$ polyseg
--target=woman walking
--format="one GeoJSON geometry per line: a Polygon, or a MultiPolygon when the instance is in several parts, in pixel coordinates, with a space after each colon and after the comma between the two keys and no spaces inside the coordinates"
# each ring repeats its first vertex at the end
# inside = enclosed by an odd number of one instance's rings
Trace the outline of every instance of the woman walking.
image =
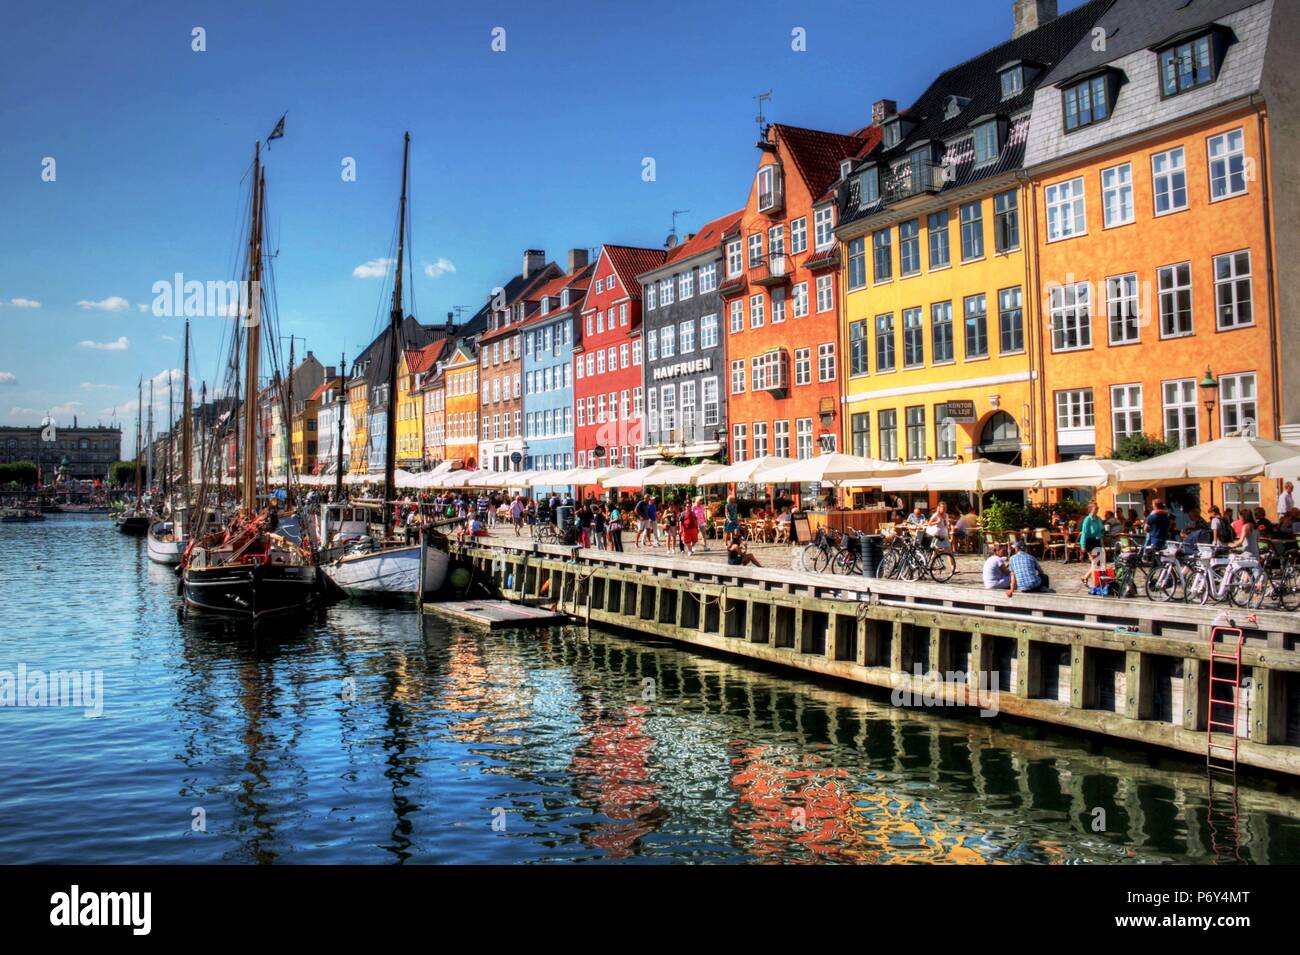
{"type": "Polygon", "coordinates": [[[687,556],[694,556],[699,534],[699,526],[695,508],[688,503],[682,510],[681,519],[681,537],[687,556]]]}
{"type": "Polygon", "coordinates": [[[734,537],[738,535],[740,527],[740,519],[739,510],[735,495],[733,494],[728,496],[724,511],[724,543],[729,545],[734,537]]]}

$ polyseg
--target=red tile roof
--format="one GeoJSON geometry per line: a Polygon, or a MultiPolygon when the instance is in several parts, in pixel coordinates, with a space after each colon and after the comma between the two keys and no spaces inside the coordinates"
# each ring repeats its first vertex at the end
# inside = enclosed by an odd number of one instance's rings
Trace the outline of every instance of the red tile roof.
{"type": "Polygon", "coordinates": [[[604,252],[608,255],[621,283],[632,299],[639,299],[641,295],[641,287],[637,277],[662,265],[669,254],[667,250],[613,245],[604,245],[604,252]]]}
{"type": "Polygon", "coordinates": [[[329,389],[339,384],[340,378],[335,378],[326,380],[311,393],[306,400],[310,402],[318,399],[329,389]]]}
{"type": "Polygon", "coordinates": [[[564,312],[581,305],[585,293],[589,285],[596,266],[596,262],[591,262],[571,275],[567,274],[559,276],[539,289],[536,296],[538,300],[548,297],[558,300],[561,292],[567,288],[571,290],[569,307],[561,308],[555,306],[544,315],[539,311],[525,320],[520,327],[529,327],[555,318],[564,312]]]}
{"type": "Polygon", "coordinates": [[[413,374],[426,372],[441,358],[447,346],[447,339],[440,339],[418,350],[407,350],[406,355],[409,373],[413,374]]]}
{"type": "Polygon", "coordinates": [[[739,224],[745,211],[741,209],[712,220],[701,227],[700,231],[687,240],[670,250],[662,265],[666,266],[672,263],[690,258],[711,248],[720,248],[724,235],[739,224]]]}
{"type": "Polygon", "coordinates": [[[840,175],[839,165],[841,160],[857,156],[865,149],[871,136],[879,136],[881,131],[868,127],[846,135],[779,124],[774,124],[774,132],[786,145],[803,180],[812,196],[822,197],[840,175]]]}

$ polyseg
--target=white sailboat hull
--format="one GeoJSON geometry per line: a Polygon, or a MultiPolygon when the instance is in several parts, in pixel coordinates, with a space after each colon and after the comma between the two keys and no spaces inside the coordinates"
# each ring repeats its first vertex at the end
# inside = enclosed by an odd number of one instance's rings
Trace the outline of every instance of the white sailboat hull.
{"type": "Polygon", "coordinates": [[[421,578],[421,544],[414,545],[346,556],[321,566],[324,572],[347,595],[357,597],[391,595],[416,596],[438,590],[443,586],[448,571],[449,555],[435,548],[428,548],[424,566],[423,582],[421,578]]]}
{"type": "Polygon", "coordinates": [[[158,525],[153,525],[146,534],[148,558],[158,563],[169,565],[178,565],[186,545],[185,540],[170,540],[160,539],[155,532],[158,525]]]}

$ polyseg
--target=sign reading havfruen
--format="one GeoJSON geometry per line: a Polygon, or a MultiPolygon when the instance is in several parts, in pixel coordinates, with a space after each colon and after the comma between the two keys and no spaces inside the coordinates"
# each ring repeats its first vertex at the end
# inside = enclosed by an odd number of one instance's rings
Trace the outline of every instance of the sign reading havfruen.
{"type": "Polygon", "coordinates": [[[712,357],[703,357],[691,361],[681,362],[670,365],[661,365],[654,368],[652,374],[653,380],[657,381],[668,378],[673,378],[712,370],[712,357]]]}

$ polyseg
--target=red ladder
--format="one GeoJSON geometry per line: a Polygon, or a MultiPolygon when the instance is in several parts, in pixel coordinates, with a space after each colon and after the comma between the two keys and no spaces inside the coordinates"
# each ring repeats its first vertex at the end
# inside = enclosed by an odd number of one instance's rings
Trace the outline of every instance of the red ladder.
{"type": "Polygon", "coordinates": [[[1241,697],[1241,655],[1243,632],[1240,628],[1215,626],[1210,636],[1210,654],[1209,691],[1207,701],[1207,770],[1236,774],[1238,746],[1237,726],[1241,697]],[[1231,652],[1218,652],[1220,647],[1226,648],[1231,652]],[[1216,693],[1216,688],[1221,688],[1223,692],[1216,693]]]}

